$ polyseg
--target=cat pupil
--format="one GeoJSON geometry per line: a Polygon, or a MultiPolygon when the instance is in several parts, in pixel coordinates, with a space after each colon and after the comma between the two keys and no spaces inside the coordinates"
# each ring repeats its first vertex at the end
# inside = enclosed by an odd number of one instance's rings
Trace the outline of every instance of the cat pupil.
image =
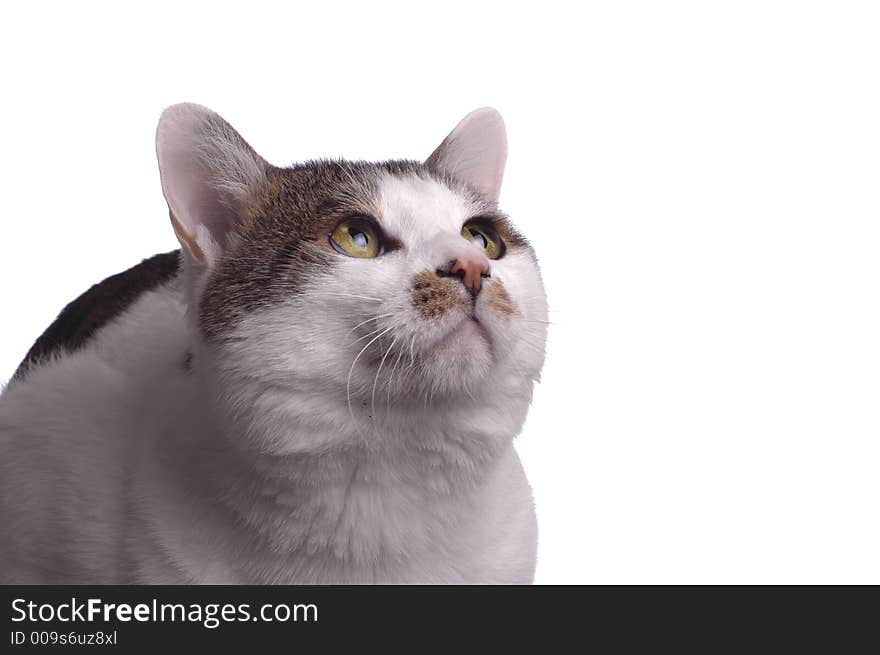
{"type": "Polygon", "coordinates": [[[482,249],[486,249],[488,244],[486,238],[480,233],[474,230],[471,230],[471,234],[474,242],[478,244],[482,249]]]}

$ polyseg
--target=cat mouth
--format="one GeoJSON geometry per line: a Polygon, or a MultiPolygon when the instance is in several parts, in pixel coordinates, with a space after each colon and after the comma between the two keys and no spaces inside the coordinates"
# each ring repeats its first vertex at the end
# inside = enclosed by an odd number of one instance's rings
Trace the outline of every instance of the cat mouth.
{"type": "Polygon", "coordinates": [[[437,345],[440,350],[465,347],[476,339],[491,344],[491,338],[488,331],[478,318],[470,314],[464,318],[452,328],[450,330],[437,345]]]}

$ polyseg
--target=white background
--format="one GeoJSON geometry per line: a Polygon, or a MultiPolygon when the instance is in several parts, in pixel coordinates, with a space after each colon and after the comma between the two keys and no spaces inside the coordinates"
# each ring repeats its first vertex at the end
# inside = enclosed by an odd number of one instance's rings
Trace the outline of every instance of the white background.
{"type": "Polygon", "coordinates": [[[501,202],[537,248],[553,310],[547,367],[518,447],[535,491],[540,522],[539,583],[880,583],[880,408],[880,85],[880,20],[871,5],[834,2],[640,3],[353,3],[349,6],[286,2],[269,5],[243,1],[232,5],[89,3],[5,7],[1,21],[0,294],[3,306],[0,378],[8,378],[31,343],[64,304],[95,282],[154,253],[175,248],[154,160],[153,135],[159,112],[169,104],[190,99],[217,109],[276,165],[319,156],[424,158],[469,109],[492,104],[507,118],[511,153],[501,202]]]}

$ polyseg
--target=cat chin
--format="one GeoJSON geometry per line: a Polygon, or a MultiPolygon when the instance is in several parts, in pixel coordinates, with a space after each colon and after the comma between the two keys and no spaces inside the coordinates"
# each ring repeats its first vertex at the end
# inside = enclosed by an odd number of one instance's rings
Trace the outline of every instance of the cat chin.
{"type": "Polygon", "coordinates": [[[489,334],[485,327],[473,318],[465,318],[448,332],[432,349],[429,355],[425,359],[425,365],[422,370],[423,380],[434,392],[445,395],[472,394],[491,372],[494,362],[493,351],[489,334]]]}
{"type": "Polygon", "coordinates": [[[457,357],[468,354],[475,349],[486,350],[490,348],[491,338],[487,330],[475,317],[465,317],[446,334],[434,348],[436,354],[440,357],[457,357]]]}

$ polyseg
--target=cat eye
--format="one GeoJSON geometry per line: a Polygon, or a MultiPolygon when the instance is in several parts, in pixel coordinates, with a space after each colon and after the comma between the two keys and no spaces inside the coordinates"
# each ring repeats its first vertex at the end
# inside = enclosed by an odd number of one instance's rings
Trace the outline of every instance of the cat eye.
{"type": "Polygon", "coordinates": [[[461,233],[463,237],[480,248],[489,259],[498,259],[504,254],[505,250],[504,243],[493,229],[487,225],[479,223],[469,223],[463,226],[461,233]]]}
{"type": "Polygon", "coordinates": [[[344,255],[359,258],[375,258],[382,254],[384,249],[381,238],[378,231],[371,221],[365,218],[355,217],[340,222],[330,235],[330,243],[333,248],[344,255]]]}

